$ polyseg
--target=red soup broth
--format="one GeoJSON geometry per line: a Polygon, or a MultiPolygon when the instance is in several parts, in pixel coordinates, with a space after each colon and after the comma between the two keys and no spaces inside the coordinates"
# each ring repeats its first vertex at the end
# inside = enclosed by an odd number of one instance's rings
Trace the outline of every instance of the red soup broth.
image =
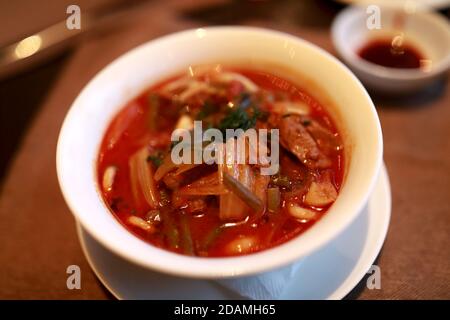
{"type": "MultiPolygon", "coordinates": [[[[100,147],[97,170],[99,187],[106,205],[127,230],[151,245],[181,254],[210,257],[218,257],[249,254],[277,246],[302,234],[323,216],[334,201],[342,184],[344,156],[341,137],[333,120],[322,105],[304,90],[291,82],[266,72],[240,68],[231,68],[221,72],[230,73],[216,81],[214,75],[198,76],[197,81],[212,86],[210,91],[199,90],[184,101],[177,100],[192,87],[172,85],[173,90],[166,89],[172,84],[180,81],[185,75],[179,75],[156,84],[125,105],[110,123],[100,147]],[[186,115],[193,119],[203,119],[203,127],[223,127],[225,117],[242,119],[242,112],[232,109],[249,105],[253,110],[245,109],[245,119],[255,119],[254,128],[280,128],[280,171],[275,176],[259,177],[259,168],[253,166],[250,170],[254,178],[264,180],[266,188],[260,197],[265,209],[256,213],[250,206],[236,207],[239,217],[233,216],[233,209],[221,207],[220,195],[192,196],[179,196],[188,185],[218,171],[218,166],[203,164],[176,176],[171,171],[170,176],[153,182],[153,191],[156,195],[157,204],[145,201],[145,192],[136,192],[139,186],[133,186],[130,158],[142,149],[147,156],[147,164],[153,177],[170,151],[172,145],[170,137],[181,116],[186,115]],[[309,110],[306,116],[281,112],[275,107],[289,103],[306,105],[309,110]],[[272,210],[268,210],[268,191],[279,195],[279,201],[272,201],[272,210]],[[304,140],[309,141],[304,149],[310,158],[306,158],[296,149],[304,140]],[[243,81],[243,77],[259,88],[256,93],[243,81]],[[105,188],[105,171],[113,171],[105,188]],[[222,214],[227,210],[229,219],[222,214]],[[291,128],[300,129],[299,133],[291,128]],[[329,194],[324,197],[320,192],[329,194]]],[[[217,188],[226,188],[220,180],[217,188]]]]}

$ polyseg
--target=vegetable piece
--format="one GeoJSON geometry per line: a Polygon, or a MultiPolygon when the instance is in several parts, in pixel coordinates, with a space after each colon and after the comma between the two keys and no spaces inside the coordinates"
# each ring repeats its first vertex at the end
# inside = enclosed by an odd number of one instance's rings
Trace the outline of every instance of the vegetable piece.
{"type": "Polygon", "coordinates": [[[273,224],[273,226],[265,236],[264,239],[264,244],[269,245],[272,241],[275,235],[282,230],[284,225],[289,218],[289,215],[285,214],[280,214],[278,215],[274,215],[271,220],[273,224]]]}
{"type": "Polygon", "coordinates": [[[160,191],[160,202],[159,202],[161,207],[163,207],[168,206],[171,202],[170,196],[167,192],[166,190],[162,189],[160,191]]]}
{"type": "MultiPolygon", "coordinates": [[[[252,95],[249,94],[245,92],[240,94],[238,104],[239,102],[239,108],[244,110],[248,108],[252,105],[253,101],[252,99],[252,95]]],[[[259,112],[259,109],[255,109],[256,112],[259,112]]]]}
{"type": "Polygon", "coordinates": [[[288,210],[291,216],[302,221],[302,222],[306,222],[312,220],[314,220],[318,218],[318,214],[315,210],[305,208],[291,203],[292,204],[288,204],[288,210]]]}
{"type": "Polygon", "coordinates": [[[253,190],[255,195],[262,201],[263,209],[259,211],[256,215],[252,216],[252,221],[256,221],[257,219],[261,218],[264,213],[267,206],[267,191],[268,185],[270,181],[270,177],[266,175],[263,175],[256,171],[255,175],[255,179],[254,186],[253,190]]]}
{"type": "Polygon", "coordinates": [[[213,229],[213,230],[209,232],[205,238],[201,247],[202,247],[202,250],[207,251],[220,234],[224,231],[224,227],[220,226],[213,229]]]}
{"type": "Polygon", "coordinates": [[[256,174],[255,172],[255,177],[254,192],[257,197],[262,201],[264,206],[266,205],[267,199],[267,191],[268,185],[270,181],[270,177],[266,175],[263,175],[257,172],[256,174]]]}
{"type": "Polygon", "coordinates": [[[148,156],[147,161],[151,161],[156,168],[158,168],[162,163],[162,157],[161,159],[162,154],[159,152],[148,156]]]}
{"type": "MultiPolygon", "coordinates": [[[[158,181],[162,179],[165,175],[172,171],[176,169],[175,174],[175,175],[179,175],[198,166],[199,164],[192,163],[188,164],[186,164],[182,163],[178,165],[174,163],[173,162],[171,158],[171,153],[169,152],[163,159],[161,164],[158,168],[155,173],[155,180],[158,181]]],[[[194,146],[193,144],[192,148],[193,148],[192,156],[195,151],[194,146]]]]}
{"type": "Polygon", "coordinates": [[[156,230],[154,226],[148,222],[141,218],[136,216],[130,216],[129,218],[128,216],[127,222],[132,225],[142,229],[150,233],[152,233],[156,230]]]}
{"type": "Polygon", "coordinates": [[[301,101],[294,101],[296,102],[288,101],[284,101],[282,102],[277,102],[273,104],[272,111],[279,114],[284,115],[291,115],[289,114],[295,115],[308,115],[310,112],[310,107],[305,103],[301,101]]]}
{"type": "Polygon", "coordinates": [[[202,120],[206,118],[212,114],[219,110],[219,108],[215,105],[209,101],[205,101],[201,109],[196,115],[196,120],[202,120]]]}
{"type": "Polygon", "coordinates": [[[169,172],[177,168],[177,166],[176,164],[172,162],[171,155],[171,153],[168,153],[163,159],[161,164],[156,171],[154,177],[155,181],[159,181],[160,180],[169,172]]]}
{"type": "Polygon", "coordinates": [[[159,194],[155,184],[152,165],[147,161],[149,154],[148,148],[144,147],[131,156],[129,160],[130,176],[132,191],[135,201],[138,205],[141,204],[141,194],[142,194],[146,202],[152,209],[156,209],[159,204],[159,194]]]}
{"type": "Polygon", "coordinates": [[[218,195],[222,195],[228,193],[228,191],[222,184],[219,184],[215,185],[208,185],[200,186],[196,187],[196,186],[189,185],[178,190],[179,195],[192,196],[199,196],[218,195]]]}
{"type": "Polygon", "coordinates": [[[256,118],[250,117],[246,111],[242,109],[238,108],[230,112],[222,119],[218,126],[218,129],[224,132],[227,129],[243,129],[244,131],[255,126],[256,122],[256,118]]]}
{"type": "Polygon", "coordinates": [[[202,164],[194,163],[195,152],[196,153],[201,155],[199,156],[203,156],[203,149],[211,143],[208,141],[203,141],[200,146],[196,146],[195,141],[194,143],[190,145],[191,151],[191,163],[182,163],[178,165],[176,165],[177,170],[175,171],[175,175],[179,175],[194,168],[195,168],[202,164]]]}
{"type": "Polygon", "coordinates": [[[306,195],[304,200],[305,204],[312,206],[316,206],[320,207],[328,205],[334,202],[337,197],[337,193],[336,189],[331,181],[331,176],[329,173],[325,173],[316,181],[312,182],[306,195]]]}
{"type": "Polygon", "coordinates": [[[206,210],[207,205],[204,199],[202,198],[198,198],[196,199],[192,199],[187,201],[187,208],[185,209],[188,213],[192,214],[202,212],[205,210],[206,210]]]}
{"type": "Polygon", "coordinates": [[[160,215],[162,222],[162,234],[164,234],[168,243],[169,248],[174,249],[178,249],[180,246],[180,236],[179,231],[172,216],[172,212],[166,209],[168,208],[164,208],[160,211],[160,215]]]}
{"type": "Polygon", "coordinates": [[[181,195],[192,195],[190,196],[197,195],[219,195],[224,194],[229,192],[225,187],[219,180],[218,174],[219,173],[215,172],[211,174],[203,177],[179,189],[178,192],[181,195]]]}
{"type": "Polygon", "coordinates": [[[235,194],[250,207],[256,212],[259,213],[264,210],[264,205],[261,199],[260,199],[249,189],[242,183],[238,180],[234,178],[228,173],[224,173],[223,177],[225,186],[235,194]]]}
{"type": "Polygon", "coordinates": [[[182,77],[178,79],[169,83],[162,88],[162,91],[165,92],[165,93],[174,91],[188,87],[190,83],[194,81],[190,78],[186,77],[182,77]]]}
{"type": "Polygon", "coordinates": [[[215,93],[216,91],[214,88],[207,84],[202,82],[196,81],[192,81],[189,85],[184,91],[179,94],[178,99],[180,102],[184,102],[189,98],[197,94],[203,92],[210,93],[215,93]]]}
{"type": "MultiPolygon", "coordinates": [[[[236,221],[243,220],[246,216],[246,212],[248,208],[244,202],[236,195],[227,189],[227,192],[219,196],[219,216],[222,221],[236,221]]],[[[229,173],[235,177],[239,177],[239,170],[237,164],[233,163],[232,161],[236,151],[231,148],[224,148],[223,159],[223,163],[218,163],[218,172],[219,182],[223,185],[223,177],[225,172],[229,173]]],[[[236,141],[230,140],[233,144],[236,141]]]]}
{"type": "Polygon", "coordinates": [[[174,226],[170,226],[166,228],[165,234],[167,237],[169,244],[170,247],[173,248],[179,248],[180,237],[178,229],[174,226]]]}
{"type": "Polygon", "coordinates": [[[230,242],[226,245],[226,250],[228,254],[242,254],[250,252],[253,250],[257,248],[258,243],[258,239],[254,236],[240,236],[234,240],[230,242]]]}
{"type": "Polygon", "coordinates": [[[267,206],[269,211],[272,212],[276,212],[278,211],[280,206],[281,196],[280,191],[278,187],[267,188],[267,206]]]}
{"type": "Polygon", "coordinates": [[[190,255],[194,255],[194,252],[193,243],[192,239],[188,222],[188,218],[186,215],[182,215],[180,219],[180,225],[182,240],[182,247],[185,254],[190,255]]]}
{"type": "Polygon", "coordinates": [[[180,176],[176,176],[173,172],[170,172],[164,176],[163,181],[166,186],[170,189],[173,190],[177,189],[181,185],[182,179],[180,176]]]}
{"type": "Polygon", "coordinates": [[[220,209],[219,212],[219,216],[222,221],[237,221],[242,220],[246,217],[247,207],[245,203],[238,197],[233,193],[230,192],[220,195],[219,202],[220,209]]]}
{"type": "Polygon", "coordinates": [[[114,181],[117,171],[117,167],[115,166],[108,166],[105,170],[103,175],[102,184],[102,185],[104,192],[109,192],[111,191],[113,187],[114,181]]]}
{"type": "Polygon", "coordinates": [[[288,188],[291,186],[291,182],[288,176],[279,174],[276,175],[271,177],[271,183],[276,186],[281,187],[288,188]]]}
{"type": "Polygon", "coordinates": [[[197,94],[201,92],[214,93],[216,92],[215,88],[203,82],[198,81],[191,78],[184,77],[168,84],[162,90],[162,94],[170,96],[174,92],[178,93],[176,97],[179,101],[183,102],[192,96],[197,94]]]}
{"type": "Polygon", "coordinates": [[[175,128],[178,129],[192,130],[194,126],[194,124],[192,118],[188,115],[181,115],[176,124],[175,128]]]}
{"type": "MultiPolygon", "coordinates": [[[[226,173],[231,176],[234,180],[229,179],[231,182],[238,181],[240,186],[243,186],[246,191],[250,190],[249,193],[254,189],[254,175],[250,166],[245,164],[237,164],[236,161],[237,157],[236,152],[237,151],[236,140],[232,138],[227,141],[224,150],[223,156],[224,158],[218,166],[219,181],[225,185],[225,181],[224,175],[226,173]]],[[[247,215],[247,213],[250,205],[245,203],[246,200],[242,200],[235,192],[229,192],[220,196],[219,203],[220,208],[219,213],[220,220],[234,221],[243,220],[247,215]]],[[[262,203],[254,194],[252,194],[255,201],[262,203]]],[[[226,184],[227,189],[231,189],[226,184]]]]}
{"type": "Polygon", "coordinates": [[[219,123],[217,128],[225,133],[226,129],[241,129],[245,131],[251,128],[255,127],[257,119],[262,115],[258,108],[254,107],[247,111],[243,108],[239,107],[229,112],[219,123]]]}
{"type": "Polygon", "coordinates": [[[189,196],[183,195],[179,193],[179,190],[175,190],[172,192],[171,203],[172,207],[177,209],[182,207],[185,208],[186,206],[186,204],[189,198],[189,196]]]}
{"type": "Polygon", "coordinates": [[[252,93],[258,91],[259,87],[252,81],[248,78],[240,74],[232,72],[221,72],[223,73],[219,73],[215,79],[216,80],[220,82],[223,82],[228,83],[232,81],[237,81],[243,84],[247,91],[252,92],[252,93]]]}
{"type": "Polygon", "coordinates": [[[161,215],[160,210],[154,209],[152,210],[151,210],[146,214],[145,219],[148,223],[152,224],[156,224],[160,222],[161,222],[161,215]]]}
{"type": "Polygon", "coordinates": [[[190,164],[185,164],[183,163],[179,165],[177,169],[174,173],[175,175],[179,175],[194,168],[198,166],[199,164],[192,163],[190,164]]]}

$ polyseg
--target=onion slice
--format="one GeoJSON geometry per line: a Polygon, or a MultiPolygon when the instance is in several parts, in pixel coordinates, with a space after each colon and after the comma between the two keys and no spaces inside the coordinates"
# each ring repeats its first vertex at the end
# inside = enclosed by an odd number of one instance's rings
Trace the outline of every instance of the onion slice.
{"type": "Polygon", "coordinates": [[[256,212],[259,213],[264,210],[264,205],[261,199],[260,199],[244,185],[234,178],[229,174],[225,172],[223,176],[224,185],[235,194],[250,207],[256,212]]]}
{"type": "Polygon", "coordinates": [[[215,172],[211,174],[203,177],[193,182],[192,183],[181,188],[177,191],[179,195],[186,196],[197,196],[216,195],[220,195],[228,193],[228,191],[225,187],[219,180],[218,174],[219,173],[215,172]]]}
{"type": "Polygon", "coordinates": [[[310,107],[305,103],[301,101],[283,101],[279,102],[275,102],[273,105],[273,112],[283,115],[295,114],[296,115],[302,115],[302,116],[311,114],[310,113],[310,107]]]}
{"type": "Polygon", "coordinates": [[[280,191],[278,187],[267,188],[267,196],[268,210],[271,212],[276,212],[279,210],[281,199],[281,195],[280,191]]]}
{"type": "Polygon", "coordinates": [[[337,192],[334,186],[331,181],[331,177],[328,172],[320,177],[317,181],[313,181],[310,186],[308,191],[305,197],[305,204],[312,206],[322,207],[328,205],[332,203],[336,200],[337,196],[337,192]]]}
{"type": "Polygon", "coordinates": [[[306,222],[312,220],[314,220],[318,218],[318,213],[314,210],[298,206],[299,205],[293,204],[288,204],[288,211],[290,215],[297,219],[301,220],[302,222],[306,222]]]}
{"type": "Polygon", "coordinates": [[[153,233],[155,230],[154,226],[150,223],[139,217],[135,216],[130,216],[127,220],[128,223],[150,233],[153,233]]]}
{"type": "Polygon", "coordinates": [[[155,182],[152,165],[147,160],[149,153],[148,148],[144,147],[131,156],[129,160],[130,175],[132,191],[135,200],[137,204],[141,204],[140,200],[142,195],[146,202],[152,209],[156,209],[159,204],[159,194],[155,182]]]}
{"type": "Polygon", "coordinates": [[[241,83],[245,88],[247,90],[252,93],[253,93],[259,90],[259,87],[252,81],[248,78],[240,74],[232,72],[222,72],[224,73],[220,73],[217,75],[215,80],[217,80],[221,82],[225,82],[227,83],[233,81],[237,81],[241,83]]]}
{"type": "Polygon", "coordinates": [[[102,184],[102,185],[104,192],[109,192],[112,190],[115,178],[117,171],[117,167],[115,166],[108,166],[105,170],[103,175],[102,184]]]}

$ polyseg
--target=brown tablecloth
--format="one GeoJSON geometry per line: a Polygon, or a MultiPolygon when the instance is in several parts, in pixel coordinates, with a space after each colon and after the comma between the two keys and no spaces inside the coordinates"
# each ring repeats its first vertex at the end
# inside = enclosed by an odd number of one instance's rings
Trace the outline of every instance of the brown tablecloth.
{"type": "MultiPolygon", "coordinates": [[[[112,297],[95,277],[82,253],[76,234],[74,220],[62,198],[56,178],[55,155],[57,137],[64,117],[72,102],[82,88],[98,71],[115,58],[134,46],[161,35],[196,25],[174,17],[169,5],[154,4],[137,14],[133,19],[133,23],[115,31],[83,42],[72,56],[29,130],[12,164],[0,194],[0,298],[38,299],[103,299],[112,297]],[[68,290],[66,286],[66,267],[72,264],[79,265],[82,271],[82,290],[68,290]]],[[[391,223],[384,247],[376,263],[381,267],[382,290],[367,290],[364,280],[349,294],[349,298],[370,299],[421,299],[450,298],[450,83],[443,81],[426,91],[402,100],[375,97],[384,133],[385,149],[385,161],[390,174],[393,202],[391,223]]],[[[256,18],[244,23],[283,30],[304,38],[328,50],[333,52],[328,29],[313,25],[300,28],[293,24],[256,18]]]]}

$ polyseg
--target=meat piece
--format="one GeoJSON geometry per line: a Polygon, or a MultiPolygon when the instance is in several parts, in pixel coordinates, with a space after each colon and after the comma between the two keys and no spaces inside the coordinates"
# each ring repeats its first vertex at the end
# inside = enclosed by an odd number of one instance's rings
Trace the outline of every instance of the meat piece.
{"type": "Polygon", "coordinates": [[[191,214],[198,213],[203,211],[206,210],[207,206],[206,202],[204,198],[198,198],[189,200],[188,199],[186,211],[191,214]]]}
{"type": "Polygon", "coordinates": [[[331,174],[328,172],[323,173],[317,180],[312,182],[308,191],[305,197],[304,203],[308,205],[320,207],[328,205],[332,203],[336,200],[337,196],[337,192],[335,187],[332,182],[331,178],[331,174]]]}
{"type": "Polygon", "coordinates": [[[319,148],[316,142],[310,134],[303,124],[301,116],[295,115],[291,115],[286,117],[282,117],[279,122],[280,140],[281,145],[292,153],[306,166],[311,169],[319,168],[321,169],[331,167],[331,161],[319,148]]]}
{"type": "Polygon", "coordinates": [[[212,195],[218,195],[223,194],[228,192],[224,185],[219,181],[218,172],[213,172],[215,173],[210,174],[199,179],[185,186],[178,190],[179,195],[203,196],[212,195]]]}
{"type": "Polygon", "coordinates": [[[328,155],[335,153],[337,151],[342,150],[343,146],[336,135],[330,130],[326,127],[319,123],[318,121],[314,120],[307,116],[302,116],[302,123],[306,123],[305,127],[314,139],[319,147],[321,151],[328,155]]]}
{"type": "Polygon", "coordinates": [[[183,210],[184,212],[192,214],[204,211],[207,208],[206,197],[200,196],[187,196],[179,194],[178,190],[172,193],[171,205],[174,209],[183,210]]]}

